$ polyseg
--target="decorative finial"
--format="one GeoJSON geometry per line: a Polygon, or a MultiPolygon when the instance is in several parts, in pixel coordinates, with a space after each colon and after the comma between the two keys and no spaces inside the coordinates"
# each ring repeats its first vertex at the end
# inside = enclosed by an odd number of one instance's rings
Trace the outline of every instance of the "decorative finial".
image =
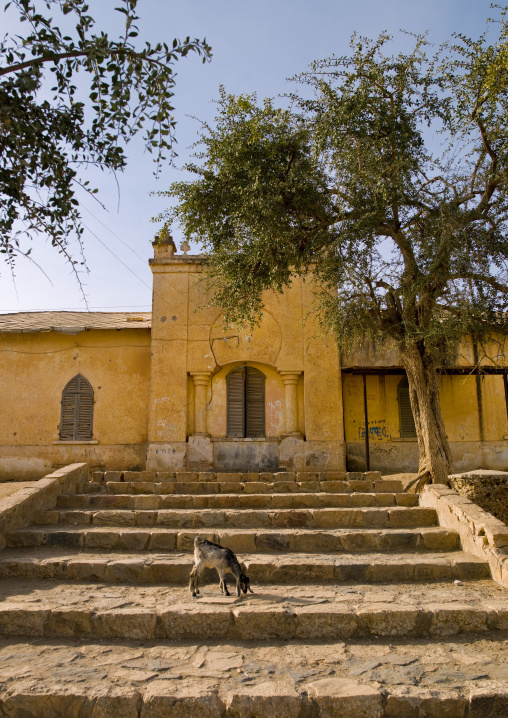
{"type": "Polygon", "coordinates": [[[176,246],[171,235],[169,233],[168,229],[165,225],[155,236],[153,244],[156,254],[156,256],[161,256],[166,255],[171,259],[176,252],[176,246]]]}
{"type": "Polygon", "coordinates": [[[189,244],[185,239],[184,241],[180,246],[181,251],[182,251],[185,256],[187,255],[191,248],[189,244]]]}

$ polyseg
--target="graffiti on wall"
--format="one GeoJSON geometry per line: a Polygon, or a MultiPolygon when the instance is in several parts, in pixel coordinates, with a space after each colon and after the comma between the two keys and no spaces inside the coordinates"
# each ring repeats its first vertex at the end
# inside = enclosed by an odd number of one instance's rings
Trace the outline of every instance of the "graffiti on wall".
{"type": "MultiPolygon", "coordinates": [[[[369,440],[391,440],[391,435],[387,431],[385,423],[385,420],[376,421],[368,422],[369,440]]],[[[365,429],[364,425],[359,427],[359,437],[362,441],[365,439],[365,429]]]]}

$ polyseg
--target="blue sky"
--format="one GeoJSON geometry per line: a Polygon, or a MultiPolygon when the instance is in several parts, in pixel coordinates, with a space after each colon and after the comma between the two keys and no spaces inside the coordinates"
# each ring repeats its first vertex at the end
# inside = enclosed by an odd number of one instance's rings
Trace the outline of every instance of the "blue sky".
{"type": "MultiPolygon", "coordinates": [[[[172,42],[173,37],[206,37],[213,50],[213,60],[204,66],[197,56],[191,56],[177,63],[176,109],[178,150],[177,166],[187,160],[199,126],[195,118],[212,121],[220,83],[232,93],[257,93],[259,98],[276,96],[288,90],[287,78],[306,69],[313,60],[348,53],[350,36],[355,32],[373,38],[385,29],[394,35],[393,50],[408,48],[408,37],[398,30],[420,33],[428,31],[430,40],[438,45],[456,32],[475,37],[484,30],[486,19],[494,13],[488,0],[282,0],[138,0],[140,40],[172,42]]],[[[153,174],[154,166],[139,137],[128,146],[129,167],[119,178],[119,193],[114,176],[98,172],[99,197],[106,210],[91,198],[83,197],[83,219],[88,228],[84,235],[85,254],[89,271],[81,274],[89,309],[94,310],[149,310],[151,306],[151,274],[147,260],[152,254],[151,240],[157,228],[149,220],[168,204],[166,200],[150,196],[150,192],[167,188],[171,182],[185,177],[177,167],[166,167],[157,181],[153,174]]],[[[40,268],[22,257],[18,261],[13,280],[8,266],[0,264],[0,312],[54,309],[86,309],[82,294],[68,264],[41,238],[33,243],[32,255],[40,268]]],[[[115,0],[89,0],[90,12],[96,19],[98,30],[106,29],[110,34],[121,31],[121,16],[114,12],[115,0]]],[[[14,16],[6,15],[2,24],[5,31],[12,30],[14,16]]],[[[177,246],[182,240],[176,227],[173,233],[177,246]]]]}

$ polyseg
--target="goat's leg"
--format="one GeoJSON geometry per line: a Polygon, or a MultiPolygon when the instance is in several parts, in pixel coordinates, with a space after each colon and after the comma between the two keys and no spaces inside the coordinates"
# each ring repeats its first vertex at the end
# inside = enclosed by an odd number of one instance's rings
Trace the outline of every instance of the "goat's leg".
{"type": "Polygon", "coordinates": [[[198,565],[196,564],[193,568],[190,575],[189,589],[193,598],[200,594],[199,593],[198,581],[199,573],[198,565]]]}
{"type": "Polygon", "coordinates": [[[231,595],[228,590],[226,581],[225,576],[225,572],[221,569],[216,569],[218,570],[220,581],[220,587],[223,594],[227,596],[231,595]]]}
{"type": "Polygon", "coordinates": [[[234,575],[236,582],[236,594],[238,598],[242,598],[241,585],[241,571],[239,570],[235,571],[233,575],[234,575]]]}

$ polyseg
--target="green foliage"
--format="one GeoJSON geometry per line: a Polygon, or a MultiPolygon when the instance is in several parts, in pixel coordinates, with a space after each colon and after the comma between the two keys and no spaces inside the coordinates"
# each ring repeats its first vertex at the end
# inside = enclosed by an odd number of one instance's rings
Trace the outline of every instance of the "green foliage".
{"type": "MultiPolygon", "coordinates": [[[[158,219],[180,222],[188,240],[202,241],[208,253],[218,303],[225,308],[228,318],[239,321],[251,318],[262,307],[262,291],[271,287],[280,291],[293,274],[305,273],[312,264],[322,287],[322,321],[333,328],[342,347],[352,348],[367,336],[391,340],[403,350],[417,345],[421,355],[444,361],[463,332],[483,333],[503,327],[508,293],[507,190],[508,166],[507,85],[498,83],[489,91],[493,55],[484,38],[474,42],[461,37],[435,57],[428,58],[426,38],[415,37],[412,53],[385,54],[391,38],[383,34],[376,42],[353,37],[351,56],[321,60],[296,79],[303,91],[292,95],[291,109],[280,110],[268,99],[259,107],[254,96],[235,97],[222,92],[215,126],[205,126],[199,138],[203,149],[189,169],[197,179],[174,184],[166,194],[179,200],[178,205],[158,219]]],[[[507,32],[503,13],[501,20],[502,34],[507,32]]]]}
{"type": "Polygon", "coordinates": [[[173,153],[174,127],[172,100],[175,81],[173,63],[193,50],[202,56],[204,61],[210,57],[210,47],[203,41],[186,39],[182,42],[175,39],[171,47],[164,43],[135,45],[137,0],[122,0],[122,6],[115,9],[123,16],[124,30],[118,39],[110,39],[106,33],[93,33],[94,21],[84,0],[11,0],[4,9],[16,9],[27,32],[22,36],[6,37],[0,45],[0,251],[12,266],[17,252],[25,252],[22,239],[41,232],[74,263],[68,252],[69,235],[82,233],[76,187],[81,186],[91,193],[98,191],[80,177],[80,171],[89,164],[115,171],[122,170],[126,164],[124,146],[138,131],[143,131],[146,149],[154,154],[158,166],[173,153]],[[76,20],[72,37],[63,34],[49,13],[55,10],[76,20]],[[88,100],[83,103],[75,83],[78,71],[87,88],[88,100]],[[42,93],[50,88],[52,97],[44,100],[42,93]]]}

